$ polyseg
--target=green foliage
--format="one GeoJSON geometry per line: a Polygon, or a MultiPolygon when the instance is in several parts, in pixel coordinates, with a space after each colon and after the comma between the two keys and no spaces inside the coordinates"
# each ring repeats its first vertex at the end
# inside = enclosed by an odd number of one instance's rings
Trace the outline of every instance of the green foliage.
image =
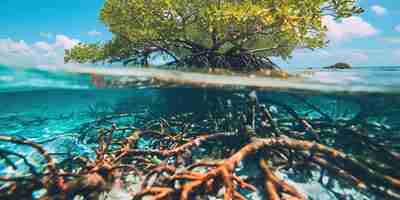
{"type": "Polygon", "coordinates": [[[183,61],[187,58],[207,52],[207,56],[228,55],[260,55],[266,57],[274,56],[288,59],[295,48],[320,48],[326,45],[325,35],[326,29],[322,23],[322,17],[328,15],[334,16],[338,19],[362,12],[360,8],[356,7],[356,0],[207,0],[106,0],[100,16],[101,20],[113,34],[113,40],[103,44],[81,44],[66,52],[65,62],[94,62],[105,61],[109,62],[124,61],[146,61],[152,52],[162,52],[168,54],[178,60],[183,61]]]}

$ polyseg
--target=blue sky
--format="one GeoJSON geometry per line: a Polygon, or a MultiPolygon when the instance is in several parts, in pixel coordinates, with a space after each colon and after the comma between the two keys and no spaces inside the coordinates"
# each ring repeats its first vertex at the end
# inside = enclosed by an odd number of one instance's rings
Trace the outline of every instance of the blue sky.
{"type": "Polygon", "coordinates": [[[87,33],[94,30],[104,33],[106,33],[106,29],[99,19],[98,15],[104,1],[105,0],[48,0],[28,1],[2,0],[0,11],[1,15],[0,20],[0,24],[2,28],[0,31],[0,38],[7,38],[9,37],[15,40],[23,40],[29,43],[33,43],[44,39],[40,33],[62,34],[72,38],[76,38],[85,41],[92,41],[96,39],[108,38],[106,37],[96,38],[90,37],[87,33]]]}
{"type": "MultiPolygon", "coordinates": [[[[28,1],[2,0],[0,10],[0,64],[8,65],[35,66],[46,65],[53,66],[62,65],[63,51],[75,45],[79,42],[93,42],[110,39],[111,35],[98,19],[98,15],[104,0],[48,0],[28,1]]],[[[343,61],[359,66],[400,66],[400,2],[396,0],[360,0],[360,5],[368,11],[363,14],[338,22],[330,18],[323,19],[329,28],[328,36],[331,41],[329,48],[314,51],[304,50],[299,50],[294,53],[293,58],[289,61],[276,60],[280,65],[292,67],[325,66],[336,62],[343,61]]]]}

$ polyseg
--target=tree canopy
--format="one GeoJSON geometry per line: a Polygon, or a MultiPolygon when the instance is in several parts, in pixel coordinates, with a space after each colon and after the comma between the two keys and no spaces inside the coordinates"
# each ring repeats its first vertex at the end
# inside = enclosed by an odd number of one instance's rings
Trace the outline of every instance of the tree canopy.
{"type": "Polygon", "coordinates": [[[295,48],[308,48],[312,49],[324,47],[327,43],[325,36],[326,28],[323,24],[322,17],[329,15],[339,20],[363,12],[361,8],[357,7],[357,0],[215,0],[106,0],[100,15],[101,20],[113,35],[112,40],[94,44],[79,44],[72,49],[66,51],[65,62],[77,62],[81,63],[90,62],[121,62],[125,64],[133,63],[147,65],[151,54],[156,53],[167,55],[172,61],[168,64],[175,64],[179,66],[216,67],[243,70],[270,68],[275,67],[269,58],[274,57],[288,59],[295,48]]]}

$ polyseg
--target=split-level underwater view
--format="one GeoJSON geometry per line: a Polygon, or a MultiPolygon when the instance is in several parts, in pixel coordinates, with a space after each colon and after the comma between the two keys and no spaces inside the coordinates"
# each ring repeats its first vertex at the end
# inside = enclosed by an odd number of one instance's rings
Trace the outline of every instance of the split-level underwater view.
{"type": "Polygon", "coordinates": [[[220,0],[117,0],[19,1],[3,0],[0,7],[0,131],[0,200],[252,200],[400,200],[400,50],[397,46],[400,42],[400,4],[392,0],[220,0]]]}
{"type": "MultiPolygon", "coordinates": [[[[356,69],[345,71],[322,71],[314,77],[322,79],[327,72],[332,77],[351,77],[359,82],[329,84],[305,82],[303,89],[286,87],[273,88],[227,85],[207,87],[207,79],[203,79],[204,86],[152,84],[143,77],[137,86],[100,88],[93,86],[89,75],[37,70],[20,71],[4,67],[1,85],[1,152],[1,199],[24,199],[66,195],[72,199],[77,195],[90,199],[138,199],[151,196],[159,198],[184,194],[186,199],[222,199],[230,188],[235,198],[258,199],[271,199],[272,190],[282,194],[283,199],[370,199],[398,199],[398,180],[400,137],[400,95],[397,82],[400,72],[399,68],[380,69],[381,77],[372,69],[356,69]],[[385,78],[388,85],[379,84],[370,77],[372,73],[377,80],[385,78]],[[320,89],[307,89],[313,85],[319,84],[320,89]],[[64,194],[59,191],[60,183],[64,189],[64,194]]],[[[274,80],[264,79],[265,84],[274,80]]]]}

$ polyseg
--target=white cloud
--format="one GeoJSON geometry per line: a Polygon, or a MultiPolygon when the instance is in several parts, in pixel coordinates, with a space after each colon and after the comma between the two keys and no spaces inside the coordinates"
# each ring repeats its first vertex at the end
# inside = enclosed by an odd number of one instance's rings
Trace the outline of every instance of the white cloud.
{"type": "Polygon", "coordinates": [[[14,41],[8,38],[9,39],[0,39],[0,49],[3,49],[13,53],[17,53],[21,54],[21,53],[25,54],[30,53],[30,47],[22,40],[18,41],[14,41]]]}
{"type": "Polygon", "coordinates": [[[39,41],[32,44],[28,44],[24,41],[16,41],[9,38],[7,39],[0,39],[0,64],[10,65],[17,66],[29,66],[29,67],[45,65],[63,65],[64,61],[63,62],[64,50],[69,49],[79,43],[79,41],[75,39],[70,38],[64,35],[56,35],[55,40],[50,43],[42,41],[39,41]]]}
{"type": "Polygon", "coordinates": [[[28,65],[33,62],[34,62],[33,57],[31,57],[32,53],[31,47],[27,45],[24,41],[15,41],[8,38],[9,39],[0,39],[0,64],[11,65],[28,65]]]}
{"type": "Polygon", "coordinates": [[[37,49],[39,50],[46,51],[52,51],[54,49],[52,45],[51,45],[46,42],[41,41],[34,43],[32,46],[37,49]]]}
{"type": "Polygon", "coordinates": [[[376,15],[381,16],[385,15],[387,13],[387,9],[379,5],[374,5],[370,7],[372,8],[371,9],[376,15]]]}
{"type": "Polygon", "coordinates": [[[88,35],[91,36],[96,37],[102,35],[102,33],[98,31],[94,30],[90,31],[89,30],[88,35]]]}
{"type": "Polygon", "coordinates": [[[350,39],[355,38],[359,38],[371,36],[378,34],[378,30],[370,24],[362,19],[362,18],[357,16],[353,16],[348,18],[346,18],[340,21],[336,21],[333,16],[325,16],[322,20],[323,23],[328,29],[327,35],[329,40],[336,41],[341,41],[350,39]]]}
{"type": "Polygon", "coordinates": [[[72,39],[64,35],[57,35],[56,38],[56,42],[55,40],[54,47],[56,48],[69,49],[78,44],[79,42],[80,41],[76,39],[72,39]]]}
{"type": "Polygon", "coordinates": [[[395,31],[400,32],[400,23],[398,26],[397,24],[394,28],[395,31]]]}

